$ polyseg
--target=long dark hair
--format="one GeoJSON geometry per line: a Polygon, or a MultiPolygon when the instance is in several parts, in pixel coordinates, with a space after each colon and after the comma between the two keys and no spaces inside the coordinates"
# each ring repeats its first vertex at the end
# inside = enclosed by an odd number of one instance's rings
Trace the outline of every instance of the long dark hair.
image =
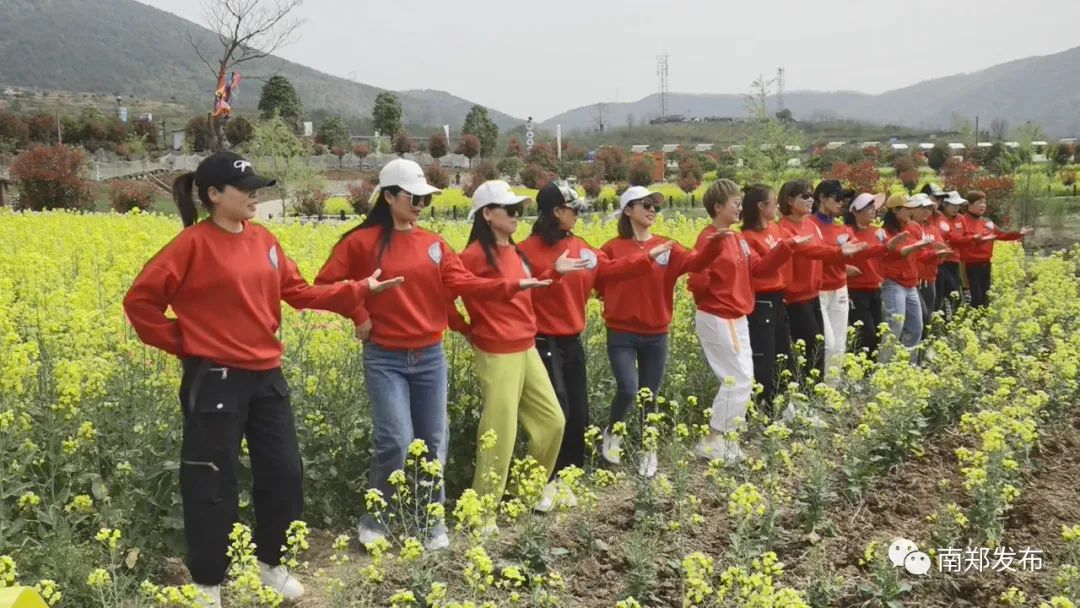
{"type": "Polygon", "coordinates": [[[620,238],[633,239],[635,235],[631,218],[626,214],[624,209],[620,216],[617,225],[617,231],[620,238]]]}
{"type": "Polygon", "coordinates": [[[365,218],[360,224],[345,232],[337,243],[343,242],[349,235],[359,230],[374,228],[383,228],[380,236],[378,252],[376,256],[376,268],[380,265],[383,254],[390,245],[394,231],[394,221],[389,205],[386,201],[385,193],[389,193],[393,196],[397,196],[403,189],[398,186],[388,186],[378,190],[378,198],[365,218]]]}
{"type": "Polygon", "coordinates": [[[549,246],[552,246],[561,240],[571,235],[570,231],[563,230],[559,225],[558,219],[554,213],[554,208],[540,209],[536,222],[532,226],[531,234],[538,236],[549,246]]]}
{"type": "MultiPolygon", "coordinates": [[[[183,223],[185,227],[191,226],[198,221],[198,213],[193,196],[193,191],[195,187],[193,172],[187,172],[177,177],[174,181],[172,187],[172,197],[178,208],[183,223]]],[[[209,186],[199,184],[197,191],[198,198],[206,211],[212,214],[213,204],[209,197],[209,186]]]]}
{"type": "Polygon", "coordinates": [[[745,188],[740,218],[742,222],[742,230],[763,231],[760,203],[769,201],[772,195],[772,190],[769,186],[762,184],[753,184],[745,188]]]}
{"type": "MultiPolygon", "coordinates": [[[[483,210],[495,205],[490,205],[477,211],[474,216],[473,223],[466,245],[470,245],[477,240],[484,252],[486,260],[490,266],[502,274],[502,270],[499,267],[494,253],[497,246],[495,235],[489,223],[483,214],[483,210]]],[[[510,236],[508,240],[524,263],[531,269],[528,259],[510,236]]]]}
{"type": "Polygon", "coordinates": [[[899,219],[896,215],[895,210],[890,208],[887,211],[884,217],[884,226],[888,232],[895,234],[900,232],[902,229],[899,219]]]}

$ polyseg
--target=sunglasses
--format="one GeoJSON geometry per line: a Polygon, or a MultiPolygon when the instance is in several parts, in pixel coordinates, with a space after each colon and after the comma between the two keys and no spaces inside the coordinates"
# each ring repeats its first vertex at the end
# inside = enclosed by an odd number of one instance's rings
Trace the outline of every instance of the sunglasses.
{"type": "Polygon", "coordinates": [[[809,201],[813,200],[813,194],[811,193],[803,193],[798,196],[798,198],[809,201]]]}
{"type": "Polygon", "coordinates": [[[496,205],[498,204],[489,205],[490,208],[504,210],[509,217],[522,217],[524,213],[524,203],[516,203],[518,204],[506,205],[496,205]]]}
{"type": "Polygon", "coordinates": [[[638,201],[633,204],[640,205],[644,210],[649,211],[656,211],[658,212],[662,210],[662,206],[660,204],[650,200],[644,201],[638,201]]]}
{"type": "Polygon", "coordinates": [[[426,208],[431,204],[433,198],[431,194],[419,196],[413,194],[406,191],[402,190],[401,194],[405,194],[410,204],[414,207],[426,208]]]}
{"type": "Polygon", "coordinates": [[[560,205],[559,208],[566,209],[572,211],[575,215],[579,214],[580,210],[581,209],[577,206],[565,205],[560,205]]]}

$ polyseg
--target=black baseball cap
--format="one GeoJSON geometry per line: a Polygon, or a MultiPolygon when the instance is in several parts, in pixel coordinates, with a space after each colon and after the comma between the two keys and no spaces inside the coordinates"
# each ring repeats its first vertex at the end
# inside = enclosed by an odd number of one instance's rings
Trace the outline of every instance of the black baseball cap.
{"type": "Polygon", "coordinates": [[[223,151],[210,155],[199,164],[194,173],[194,182],[201,187],[214,187],[220,189],[230,185],[243,191],[252,191],[275,185],[276,180],[257,175],[251,163],[235,152],[223,151]]]}
{"type": "Polygon", "coordinates": [[[823,198],[827,197],[831,197],[837,200],[842,200],[844,195],[844,188],[839,180],[831,179],[820,181],[815,189],[814,194],[815,199],[819,201],[823,198]]]}
{"type": "Polygon", "coordinates": [[[585,208],[585,204],[583,200],[579,198],[575,190],[564,182],[552,181],[542,188],[538,190],[536,201],[540,212],[551,211],[558,207],[565,206],[579,211],[585,208]]]}

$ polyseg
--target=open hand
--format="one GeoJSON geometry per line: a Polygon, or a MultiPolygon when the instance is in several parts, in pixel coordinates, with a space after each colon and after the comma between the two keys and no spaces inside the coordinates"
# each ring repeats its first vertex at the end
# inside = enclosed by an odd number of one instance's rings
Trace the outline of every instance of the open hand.
{"type": "Polygon", "coordinates": [[[857,267],[848,265],[846,268],[846,273],[847,277],[851,278],[858,277],[862,275],[862,271],[857,267]]]}
{"type": "Polygon", "coordinates": [[[664,253],[670,251],[673,247],[675,243],[673,240],[669,240],[653,248],[649,252],[649,256],[654,260],[664,253]]]}
{"type": "Polygon", "coordinates": [[[869,245],[865,242],[854,243],[848,242],[841,245],[842,256],[849,257],[866,249],[869,245]]]}
{"type": "Polygon", "coordinates": [[[1029,226],[1024,226],[1020,231],[1021,236],[1025,236],[1030,233],[1034,232],[1034,228],[1029,226]]]}
{"type": "Polygon", "coordinates": [[[377,269],[369,276],[365,280],[371,293],[378,293],[401,285],[404,281],[404,277],[400,276],[384,281],[379,281],[378,278],[381,274],[381,269],[377,269]]]}
{"type": "Polygon", "coordinates": [[[370,339],[372,328],[372,323],[370,319],[368,319],[361,324],[356,326],[354,331],[356,338],[362,342],[366,342],[370,339]]]}
{"type": "Polygon", "coordinates": [[[891,237],[887,242],[887,248],[891,251],[893,251],[900,246],[912,236],[908,231],[902,231],[891,237]]]}
{"type": "Polygon", "coordinates": [[[554,265],[556,272],[563,275],[588,268],[589,262],[580,258],[573,258],[569,257],[569,250],[566,250],[559,256],[554,265]]]}
{"type": "Polygon", "coordinates": [[[528,278],[519,280],[519,289],[524,290],[540,287],[544,287],[548,286],[552,283],[552,279],[540,280],[533,278],[528,278]]]}
{"type": "Polygon", "coordinates": [[[796,247],[804,245],[811,241],[813,237],[810,235],[802,235],[804,236],[793,237],[790,242],[796,247]]]}

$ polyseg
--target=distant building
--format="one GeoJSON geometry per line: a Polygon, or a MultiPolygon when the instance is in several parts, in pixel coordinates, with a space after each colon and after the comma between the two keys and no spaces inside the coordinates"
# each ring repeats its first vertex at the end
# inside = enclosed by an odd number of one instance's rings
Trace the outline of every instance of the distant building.
{"type": "Polygon", "coordinates": [[[919,148],[923,150],[929,150],[934,148],[934,143],[924,142],[919,144],[919,148]]]}
{"type": "Polygon", "coordinates": [[[695,152],[707,152],[712,150],[714,144],[700,143],[694,147],[695,152]]]}
{"type": "Polygon", "coordinates": [[[899,151],[905,151],[909,149],[908,145],[904,143],[891,143],[891,149],[899,151]]]}
{"type": "Polygon", "coordinates": [[[843,141],[829,141],[825,146],[825,150],[837,150],[847,144],[843,141]]]}
{"type": "Polygon", "coordinates": [[[643,153],[649,149],[649,145],[631,145],[631,152],[635,154],[639,154],[643,153]]]}
{"type": "Polygon", "coordinates": [[[18,94],[17,93],[14,89],[10,88],[5,88],[3,92],[3,95],[9,97],[14,97],[18,94]]]}

